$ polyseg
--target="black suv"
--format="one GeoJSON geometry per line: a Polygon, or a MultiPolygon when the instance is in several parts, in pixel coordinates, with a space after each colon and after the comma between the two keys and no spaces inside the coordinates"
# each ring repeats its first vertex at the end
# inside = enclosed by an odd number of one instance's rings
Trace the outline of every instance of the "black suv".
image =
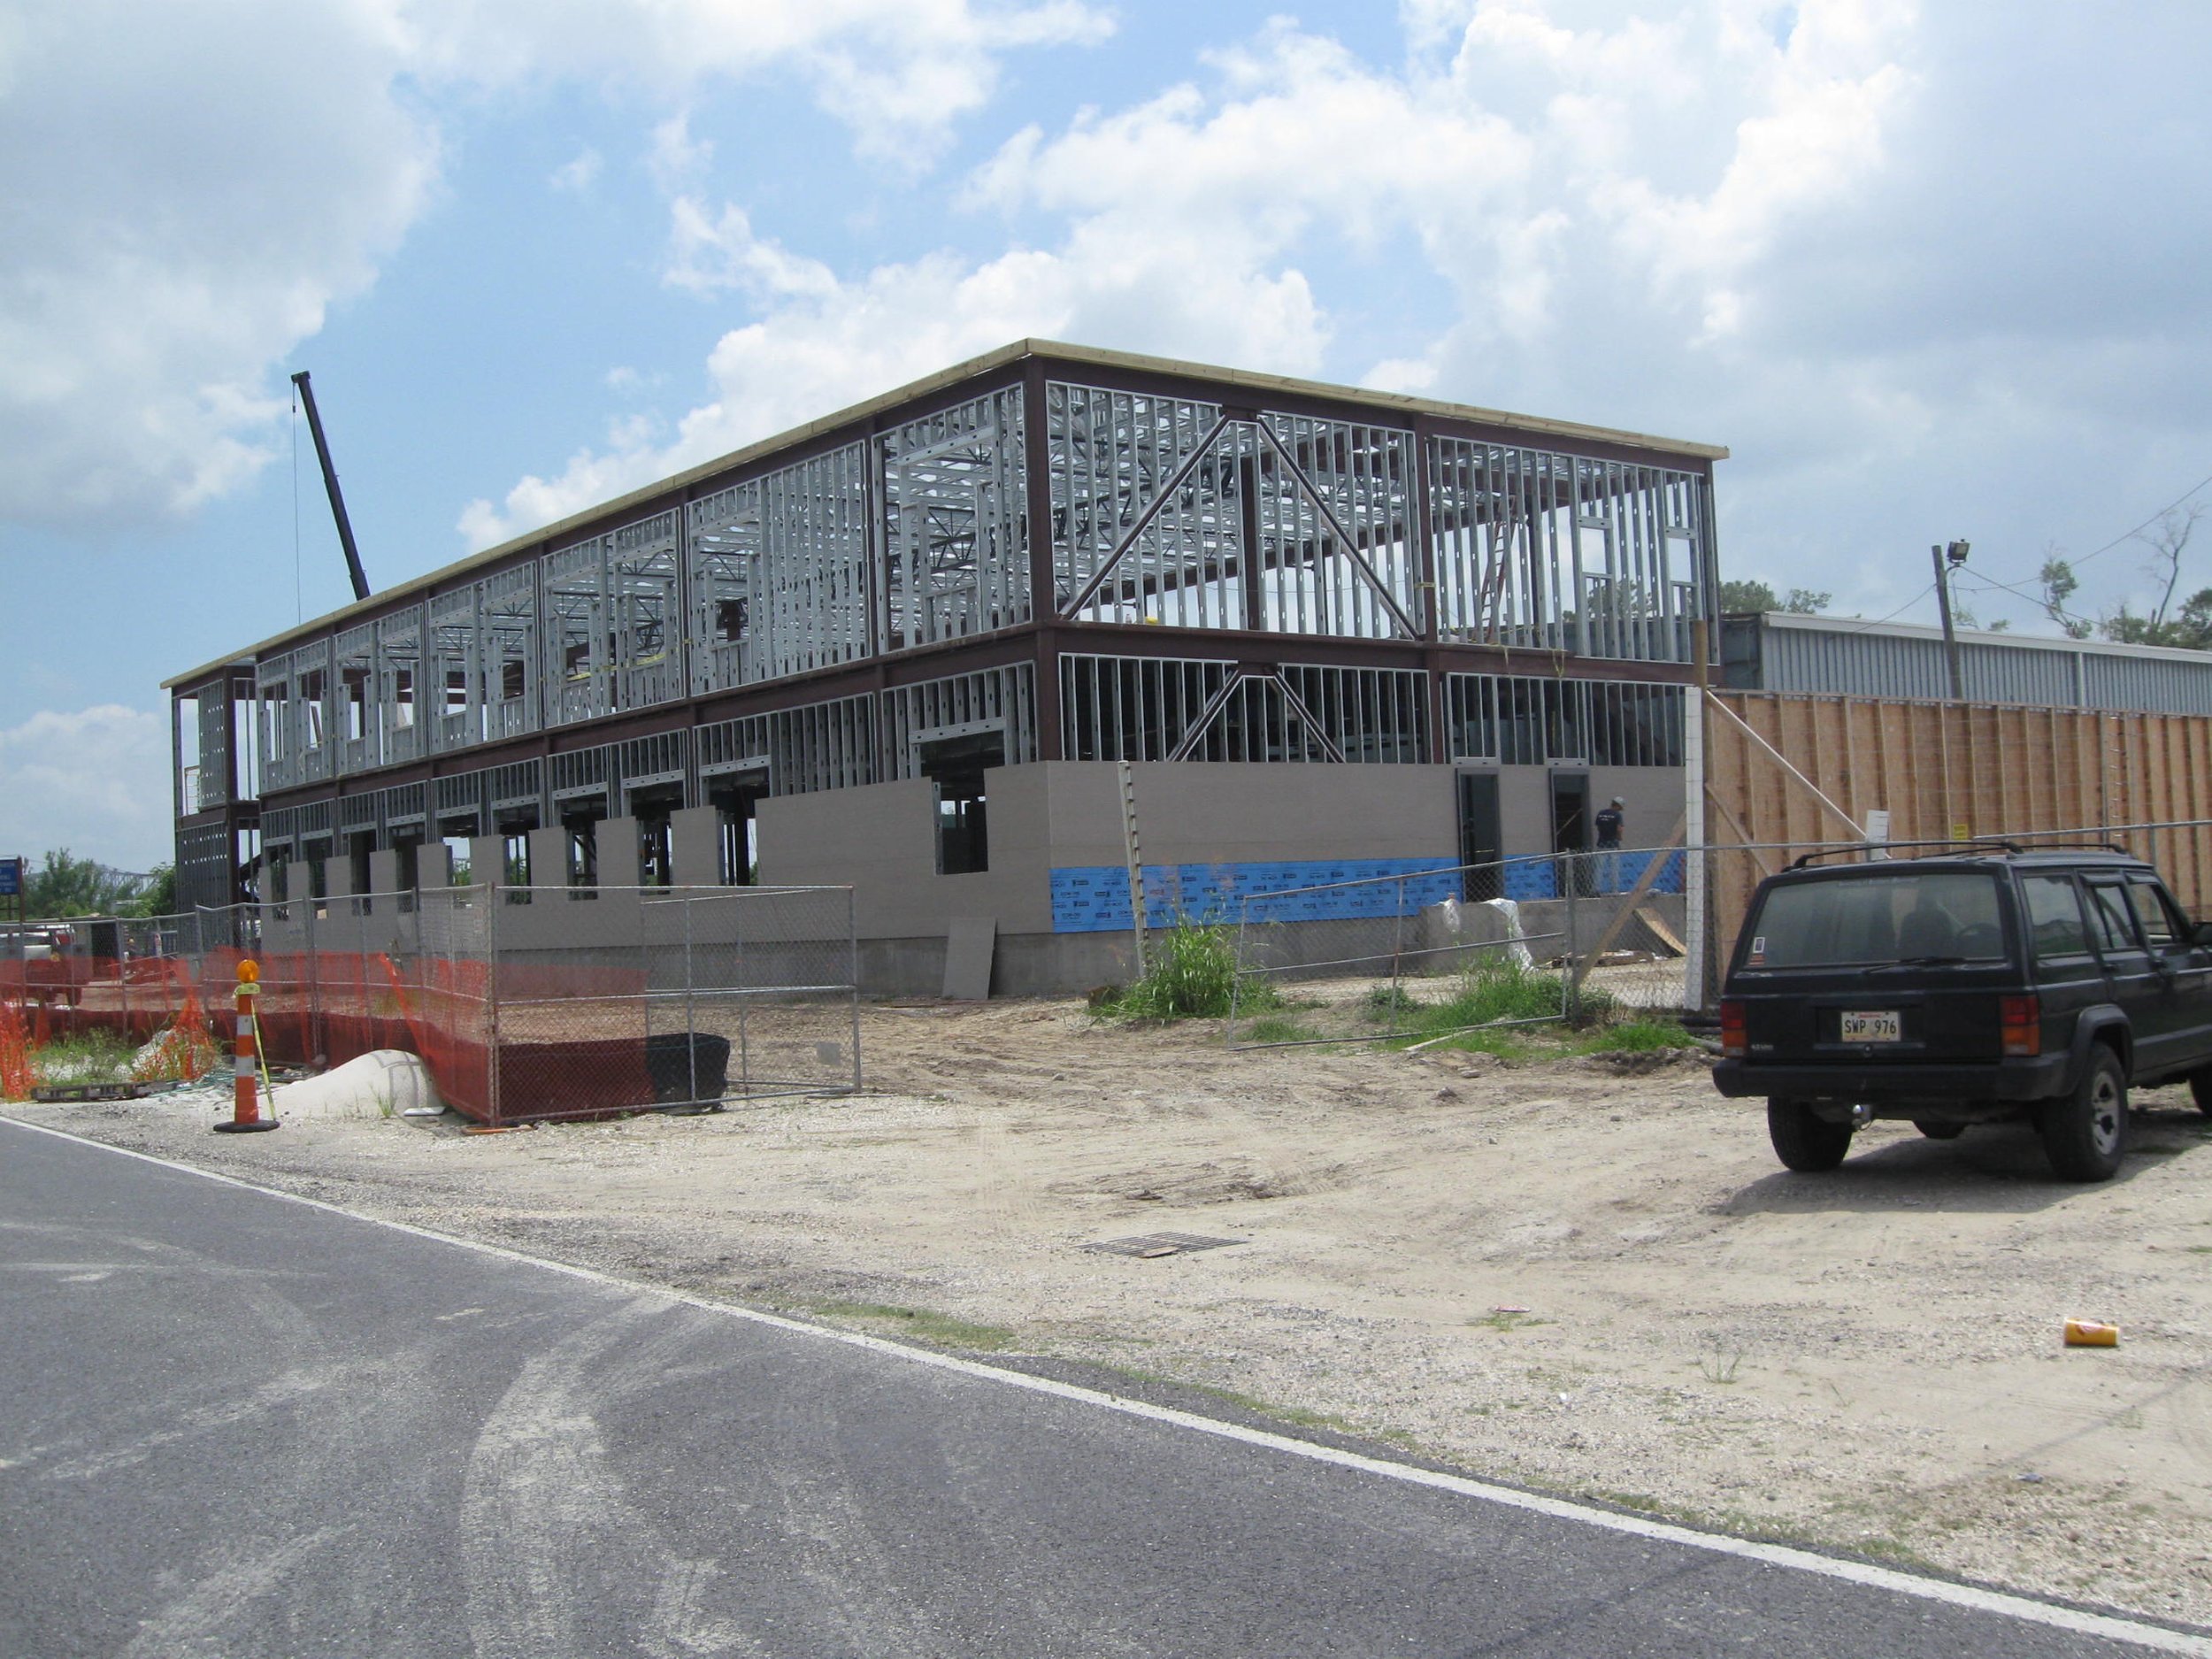
{"type": "Polygon", "coordinates": [[[1930,1138],[1952,1139],[1970,1125],[2019,1118],[2032,1120],[2056,1172],[2066,1180],[2102,1180],[2117,1171],[2128,1133],[2128,1087],[2188,1079],[2200,1109],[2212,1113],[2212,930],[2187,920],[2152,865],[2124,853],[1970,843],[1926,856],[1823,864],[1839,854],[1810,855],[1763,882],[1754,895],[1724,984],[1718,1090],[1729,1097],[1767,1096],[1770,1133],[1779,1160],[1793,1171],[1832,1171],[1845,1158],[1854,1129],[1874,1118],[1909,1119],[1930,1138]]]}

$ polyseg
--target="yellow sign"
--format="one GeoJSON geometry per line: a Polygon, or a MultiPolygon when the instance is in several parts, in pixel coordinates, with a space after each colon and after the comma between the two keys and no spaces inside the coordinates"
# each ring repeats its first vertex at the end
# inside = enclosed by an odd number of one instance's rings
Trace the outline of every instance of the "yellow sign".
{"type": "Polygon", "coordinates": [[[1971,839],[1970,824],[1962,822],[1953,824],[1951,830],[1951,839],[1955,841],[1965,841],[1971,839]]]}

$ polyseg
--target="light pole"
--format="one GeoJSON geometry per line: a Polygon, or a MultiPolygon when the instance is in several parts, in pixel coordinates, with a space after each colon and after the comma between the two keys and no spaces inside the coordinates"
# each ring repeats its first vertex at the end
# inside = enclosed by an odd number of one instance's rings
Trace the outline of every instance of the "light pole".
{"type": "Polygon", "coordinates": [[[1955,627],[1949,582],[1950,573],[1966,561],[1970,543],[1962,539],[1951,541],[1947,548],[1937,544],[1931,549],[1947,658],[1950,700],[1963,701],[1961,655],[1955,627]]]}

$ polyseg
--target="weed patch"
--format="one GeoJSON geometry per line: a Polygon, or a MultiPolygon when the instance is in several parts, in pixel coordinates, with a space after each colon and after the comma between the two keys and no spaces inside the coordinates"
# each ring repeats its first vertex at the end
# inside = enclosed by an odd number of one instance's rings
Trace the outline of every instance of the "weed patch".
{"type": "Polygon", "coordinates": [[[1470,1318],[1467,1322],[1471,1326],[1508,1332],[1548,1325],[1552,1321],[1524,1312],[1501,1309],[1486,1315],[1470,1318]]]}
{"type": "Polygon", "coordinates": [[[1233,931],[1225,925],[1199,923],[1185,918],[1171,929],[1152,934],[1148,942],[1151,965],[1144,977],[1099,1005],[1102,1011],[1126,1018],[1171,1019],[1227,1018],[1233,998],[1240,1011],[1262,1011],[1279,1005],[1279,999],[1271,984],[1256,979],[1239,989],[1233,931]]]}
{"type": "Polygon", "coordinates": [[[1694,1041],[1678,1022],[1662,1019],[1638,1018],[1598,1028],[1572,1045],[1576,1051],[1584,1053],[1613,1052],[1643,1053],[1695,1048],[1694,1041]]]}
{"type": "Polygon", "coordinates": [[[32,1052],[29,1061],[37,1082],[48,1085],[108,1083],[127,1080],[135,1049],[119,1035],[104,1032],[93,1032],[55,1039],[32,1052]]]}

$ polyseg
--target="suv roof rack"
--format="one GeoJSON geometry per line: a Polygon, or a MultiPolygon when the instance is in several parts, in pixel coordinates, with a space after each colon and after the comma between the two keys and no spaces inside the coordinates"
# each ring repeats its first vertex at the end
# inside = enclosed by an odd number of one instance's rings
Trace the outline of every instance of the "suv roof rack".
{"type": "Polygon", "coordinates": [[[2039,852],[2101,851],[2129,857],[2136,856],[2129,849],[2110,841],[2050,842],[2024,846],[2014,840],[1994,837],[1976,837],[1963,841],[1947,840],[1870,841],[1824,849],[1801,856],[1789,865],[1792,870],[1805,868],[1820,859],[1904,848],[1944,848],[1965,852],[2001,850],[2008,855],[2020,856],[2039,852]]]}

